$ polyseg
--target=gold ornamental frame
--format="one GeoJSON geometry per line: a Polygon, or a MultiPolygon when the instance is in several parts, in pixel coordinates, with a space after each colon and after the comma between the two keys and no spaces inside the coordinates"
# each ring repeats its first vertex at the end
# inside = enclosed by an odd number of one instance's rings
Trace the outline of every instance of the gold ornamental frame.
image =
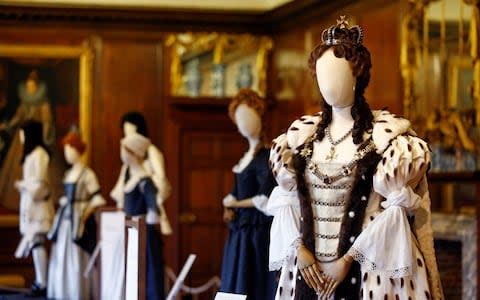
{"type": "MultiPolygon", "coordinates": [[[[0,43],[0,57],[21,58],[43,58],[72,59],[78,59],[79,65],[78,73],[79,100],[78,104],[79,110],[79,129],[82,134],[82,138],[87,145],[91,145],[91,123],[92,101],[93,67],[94,52],[91,43],[87,41],[75,46],[55,45],[27,44],[10,44],[0,43]]],[[[85,163],[90,162],[90,151],[88,146],[83,157],[85,163]]]]}
{"type": "MultiPolygon", "coordinates": [[[[405,16],[403,17],[401,31],[401,44],[400,59],[401,73],[403,80],[403,112],[405,116],[411,120],[415,118],[418,112],[415,108],[415,103],[418,99],[415,86],[419,76],[418,72],[422,61],[428,59],[428,45],[423,45],[421,39],[418,35],[418,29],[424,29],[423,40],[428,34],[426,30],[425,16],[428,6],[437,0],[412,0],[408,2],[409,7],[405,16]]],[[[480,31],[480,15],[478,7],[480,0],[460,0],[466,5],[473,7],[473,13],[470,22],[469,34],[470,40],[470,48],[464,52],[469,55],[473,72],[472,95],[473,105],[476,115],[476,125],[480,127],[480,49],[478,43],[480,31]]]]}
{"type": "Polygon", "coordinates": [[[183,48],[185,52],[192,53],[210,52],[212,55],[212,62],[216,64],[224,63],[229,60],[229,51],[236,50],[241,47],[242,48],[240,52],[244,54],[253,53],[255,57],[255,69],[254,74],[258,81],[257,91],[260,96],[265,96],[267,92],[267,81],[268,57],[274,46],[274,43],[271,37],[261,35],[243,34],[233,34],[217,32],[188,32],[184,33],[169,34],[165,42],[166,46],[170,48],[170,95],[177,96],[182,83],[183,70],[182,69],[182,58],[179,50],[183,48]],[[228,42],[235,41],[233,45],[228,42]]]}

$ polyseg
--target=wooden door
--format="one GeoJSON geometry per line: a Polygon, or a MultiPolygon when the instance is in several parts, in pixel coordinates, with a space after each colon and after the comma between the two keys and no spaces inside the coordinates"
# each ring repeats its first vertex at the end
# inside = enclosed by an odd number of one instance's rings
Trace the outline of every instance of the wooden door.
{"type": "Polygon", "coordinates": [[[181,258],[185,259],[191,253],[197,254],[197,259],[191,274],[191,284],[196,285],[202,284],[215,275],[219,276],[223,254],[223,249],[226,238],[227,227],[222,218],[223,214],[222,198],[231,191],[233,183],[232,167],[238,160],[246,149],[246,145],[241,137],[237,133],[219,128],[214,129],[192,130],[185,131],[182,135],[181,144],[182,156],[180,178],[184,184],[180,191],[179,237],[181,258]]]}
{"type": "MultiPolygon", "coordinates": [[[[166,202],[166,206],[173,229],[173,235],[165,239],[165,254],[166,262],[177,274],[190,254],[194,253],[198,256],[185,282],[189,286],[200,286],[214,276],[220,276],[220,272],[224,245],[227,234],[227,226],[223,221],[223,209],[222,198],[229,193],[233,185],[233,179],[232,168],[248,148],[248,143],[237,131],[236,127],[228,117],[227,109],[228,101],[224,99],[221,104],[206,108],[202,107],[170,106],[167,115],[165,154],[168,175],[173,187],[172,195],[166,202]]],[[[213,299],[212,293],[203,294],[199,299],[213,299]]]]}

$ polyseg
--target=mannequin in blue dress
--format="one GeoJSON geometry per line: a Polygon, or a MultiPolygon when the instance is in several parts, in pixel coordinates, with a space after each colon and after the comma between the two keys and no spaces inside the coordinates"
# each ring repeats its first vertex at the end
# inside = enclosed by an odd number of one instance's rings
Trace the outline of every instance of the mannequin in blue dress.
{"type": "Polygon", "coordinates": [[[227,241],[225,245],[221,276],[221,291],[230,293],[247,295],[247,299],[254,300],[268,300],[274,298],[276,286],[274,273],[268,271],[268,251],[272,218],[264,213],[268,198],[276,183],[268,165],[269,149],[265,148],[262,120],[265,110],[264,101],[253,91],[249,89],[242,89],[233,99],[229,106],[229,116],[236,125],[239,131],[249,142],[249,149],[232,170],[235,176],[235,182],[232,191],[223,200],[224,208],[224,220],[228,222],[229,232],[227,241]]]}
{"type": "Polygon", "coordinates": [[[122,162],[128,166],[129,172],[126,173],[123,193],[123,208],[126,215],[134,217],[142,216],[146,216],[147,230],[146,263],[147,261],[146,288],[146,294],[148,300],[164,299],[164,276],[163,245],[159,223],[160,211],[156,201],[158,192],[152,178],[143,166],[144,160],[147,150],[150,145],[150,140],[138,133],[134,132],[122,139],[121,144],[121,154],[122,162]]]}

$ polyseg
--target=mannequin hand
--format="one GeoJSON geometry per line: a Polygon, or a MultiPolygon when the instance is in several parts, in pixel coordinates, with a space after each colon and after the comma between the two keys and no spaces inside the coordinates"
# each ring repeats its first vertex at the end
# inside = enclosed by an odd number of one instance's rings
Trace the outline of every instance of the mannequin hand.
{"type": "Polygon", "coordinates": [[[297,251],[297,256],[298,268],[302,276],[306,282],[308,286],[318,292],[323,293],[324,289],[324,280],[322,277],[322,269],[320,263],[316,261],[314,256],[305,246],[301,245],[300,246],[297,251]]]}
{"type": "Polygon", "coordinates": [[[235,217],[235,213],[233,209],[228,208],[224,208],[223,218],[224,222],[228,223],[229,222],[233,221],[235,217]]]}
{"type": "Polygon", "coordinates": [[[67,200],[66,196],[62,196],[59,200],[59,205],[62,207],[66,205],[68,200],[67,200]]]}
{"type": "Polygon", "coordinates": [[[14,183],[14,186],[19,192],[22,188],[22,181],[18,180],[17,179],[14,183]]]}
{"type": "Polygon", "coordinates": [[[326,277],[329,278],[325,290],[327,299],[331,297],[338,285],[343,281],[346,276],[353,261],[353,257],[346,255],[332,262],[326,263],[322,265],[326,277]]]}

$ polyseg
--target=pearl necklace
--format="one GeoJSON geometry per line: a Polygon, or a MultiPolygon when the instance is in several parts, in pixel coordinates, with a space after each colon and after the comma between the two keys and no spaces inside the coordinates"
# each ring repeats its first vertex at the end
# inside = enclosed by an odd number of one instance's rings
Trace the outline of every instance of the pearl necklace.
{"type": "Polygon", "coordinates": [[[331,162],[331,161],[335,159],[338,155],[336,154],[335,147],[336,146],[345,140],[353,131],[353,127],[346,133],[340,138],[338,140],[334,141],[331,135],[329,126],[325,128],[325,133],[327,138],[331,145],[329,154],[325,157],[326,160],[331,162]]]}

